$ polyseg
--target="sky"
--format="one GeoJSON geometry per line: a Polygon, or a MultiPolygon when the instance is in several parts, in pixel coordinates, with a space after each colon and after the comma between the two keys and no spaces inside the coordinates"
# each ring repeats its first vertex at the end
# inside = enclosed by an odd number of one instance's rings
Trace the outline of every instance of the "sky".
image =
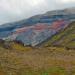
{"type": "Polygon", "coordinates": [[[45,12],[58,9],[62,9],[71,7],[75,7],[75,0],[0,0],[0,25],[5,23],[17,21],[28,18],[34,15],[41,14],[45,13],[45,12]]]}

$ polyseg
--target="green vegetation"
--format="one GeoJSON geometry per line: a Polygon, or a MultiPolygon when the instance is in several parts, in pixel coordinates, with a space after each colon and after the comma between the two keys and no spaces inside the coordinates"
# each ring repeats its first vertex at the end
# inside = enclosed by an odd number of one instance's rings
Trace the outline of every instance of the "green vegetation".
{"type": "Polygon", "coordinates": [[[60,67],[51,67],[51,68],[44,70],[45,69],[40,70],[42,69],[35,71],[29,69],[31,68],[27,69],[21,69],[18,75],[68,75],[68,72],[64,69],[60,67]]]}
{"type": "Polygon", "coordinates": [[[48,46],[46,47],[53,46],[60,46],[70,48],[75,48],[75,22],[71,23],[68,27],[63,30],[62,30],[51,38],[51,39],[47,41],[49,42],[45,42],[42,46],[46,46],[44,47],[48,46]]]}

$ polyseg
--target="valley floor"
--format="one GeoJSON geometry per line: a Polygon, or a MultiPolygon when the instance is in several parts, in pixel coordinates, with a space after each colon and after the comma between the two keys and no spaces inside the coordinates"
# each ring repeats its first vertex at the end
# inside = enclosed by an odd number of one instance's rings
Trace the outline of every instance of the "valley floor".
{"type": "Polygon", "coordinates": [[[75,75],[75,50],[66,50],[65,48],[49,47],[43,48],[45,47],[41,48],[32,48],[29,50],[28,51],[26,46],[25,50],[20,50],[16,49],[12,50],[8,50],[1,47],[0,50],[0,75],[75,75]]]}

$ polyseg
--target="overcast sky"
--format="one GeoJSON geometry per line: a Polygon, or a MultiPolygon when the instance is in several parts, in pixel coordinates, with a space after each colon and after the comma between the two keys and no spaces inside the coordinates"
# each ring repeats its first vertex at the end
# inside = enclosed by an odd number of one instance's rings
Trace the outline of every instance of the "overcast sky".
{"type": "Polygon", "coordinates": [[[57,9],[61,9],[69,7],[74,7],[75,5],[75,0],[0,0],[0,25],[7,22],[10,22],[19,20],[24,19],[37,14],[45,13],[45,12],[57,9]]]}

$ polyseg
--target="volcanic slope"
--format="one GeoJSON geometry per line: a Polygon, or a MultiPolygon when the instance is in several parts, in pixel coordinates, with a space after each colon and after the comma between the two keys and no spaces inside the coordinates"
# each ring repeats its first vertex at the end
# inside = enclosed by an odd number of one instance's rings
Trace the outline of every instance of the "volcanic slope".
{"type": "Polygon", "coordinates": [[[50,38],[41,45],[47,47],[53,46],[56,46],[70,48],[75,48],[75,22],[71,22],[73,23],[69,23],[71,24],[66,28],[62,30],[58,33],[50,38]]]}

